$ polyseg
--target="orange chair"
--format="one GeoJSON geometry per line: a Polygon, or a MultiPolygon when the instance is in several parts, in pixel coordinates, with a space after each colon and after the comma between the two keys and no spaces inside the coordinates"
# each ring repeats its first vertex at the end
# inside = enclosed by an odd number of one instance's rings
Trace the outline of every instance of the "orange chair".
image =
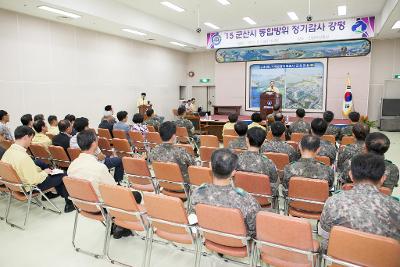
{"type": "Polygon", "coordinates": [[[156,131],[155,127],[151,125],[147,125],[147,128],[149,132],[156,132],[156,131]]]}
{"type": "Polygon", "coordinates": [[[67,150],[69,157],[71,160],[72,161],[79,157],[79,156],[81,152],[82,151],[78,148],[70,148],[72,147],[68,148],[67,150]]]}
{"type": "MultiPolygon", "coordinates": [[[[383,186],[379,188],[380,192],[386,195],[390,196],[392,193],[392,189],[385,187],[383,187],[383,186]]],[[[342,189],[343,190],[351,190],[354,186],[354,184],[350,183],[345,183],[347,184],[343,184],[342,189]]]]}
{"type": "Polygon", "coordinates": [[[326,263],[333,263],[329,266],[360,266],[378,267],[382,266],[389,267],[400,267],[400,243],[396,240],[391,238],[355,230],[339,226],[334,226],[330,233],[327,255],[323,255],[324,261],[323,266],[328,266],[326,263]]]}
{"type": "Polygon", "coordinates": [[[224,148],[228,148],[229,147],[229,143],[234,140],[238,138],[238,136],[224,135],[223,138],[223,144],[224,148]]]}
{"type": "MultiPolygon", "coordinates": [[[[204,246],[209,250],[226,255],[238,258],[249,258],[249,264],[251,267],[251,255],[250,251],[251,238],[247,235],[247,231],[241,211],[237,209],[214,206],[202,204],[197,204],[195,207],[196,213],[198,220],[198,226],[199,233],[204,237],[204,246]]],[[[199,243],[198,255],[202,253],[202,248],[199,243]]],[[[197,257],[199,261],[197,265],[198,267],[200,264],[200,257],[197,257]]]]}
{"type": "Polygon", "coordinates": [[[279,172],[283,172],[285,166],[289,164],[289,158],[288,154],[271,152],[267,152],[263,154],[266,155],[269,159],[273,161],[275,165],[279,172]]]}
{"type": "MultiPolygon", "coordinates": [[[[98,145],[101,151],[104,155],[109,156],[109,157],[113,155],[114,151],[111,146],[110,142],[107,138],[103,137],[99,137],[98,140],[98,145]]],[[[111,140],[112,142],[112,139],[111,140]]]]}
{"type": "MultiPolygon", "coordinates": [[[[1,176],[0,179],[0,193],[3,193],[8,195],[9,196],[11,194],[9,189],[5,186],[5,184],[1,182],[1,176]]],[[[4,220],[5,218],[5,216],[3,217],[4,216],[0,216],[0,220],[4,220]]]]}
{"type": "Polygon", "coordinates": [[[105,231],[104,244],[101,254],[88,251],[82,249],[77,247],[75,242],[78,220],[78,216],[80,215],[92,220],[100,222],[104,224],[106,223],[106,216],[102,208],[102,204],[99,199],[93,187],[91,182],[87,180],[65,176],[63,179],[66,188],[69,194],[69,198],[73,203],[76,209],[75,221],[74,222],[72,242],[74,248],[77,252],[81,252],[95,257],[96,258],[103,258],[106,253],[106,245],[108,237],[108,232],[106,227],[105,231]]]}
{"type": "Polygon", "coordinates": [[[235,137],[239,136],[238,135],[234,129],[226,129],[223,131],[223,135],[237,136],[235,137]]]}
{"type": "Polygon", "coordinates": [[[291,134],[291,138],[290,140],[298,143],[302,140],[303,136],[307,134],[304,133],[293,133],[291,134]]]}
{"type": "Polygon", "coordinates": [[[299,150],[299,147],[298,142],[292,141],[285,141],[290,145],[297,151],[299,150]]]}
{"type": "Polygon", "coordinates": [[[214,147],[219,148],[219,141],[217,136],[211,135],[200,135],[200,145],[203,146],[210,147],[214,147]]]}
{"type": "Polygon", "coordinates": [[[181,147],[185,149],[188,153],[194,157],[195,157],[195,153],[192,145],[190,144],[174,144],[174,146],[179,147],[181,147]]]}
{"type": "MultiPolygon", "coordinates": [[[[197,238],[197,234],[188,222],[188,217],[182,200],[178,198],[164,195],[159,195],[148,193],[144,193],[144,203],[147,213],[147,219],[150,225],[147,237],[147,249],[146,262],[145,266],[150,266],[153,238],[154,233],[160,238],[167,241],[180,244],[193,245],[196,250],[198,245],[197,238]]],[[[195,263],[197,260],[195,257],[195,263]]],[[[197,252],[196,257],[198,257],[197,252]]]]}
{"type": "Polygon", "coordinates": [[[24,230],[27,223],[29,216],[30,208],[33,198],[36,204],[42,208],[56,213],[61,215],[61,212],[48,198],[44,193],[51,190],[42,191],[35,185],[24,184],[16,172],[11,165],[0,161],[0,171],[1,183],[7,188],[9,192],[8,197],[8,202],[5,217],[6,223],[14,227],[24,230]],[[27,202],[27,208],[23,225],[18,225],[10,222],[8,219],[11,206],[11,201],[12,197],[18,201],[23,202],[27,202]],[[38,197],[44,197],[48,202],[54,209],[45,208],[38,197]]]}
{"type": "Polygon", "coordinates": [[[8,140],[4,140],[0,142],[0,146],[1,146],[6,150],[15,142],[8,140]]]}
{"type": "Polygon", "coordinates": [[[257,237],[254,241],[255,243],[253,254],[254,261],[252,266],[256,266],[259,260],[271,266],[318,266],[320,261],[319,252],[319,245],[318,241],[314,240],[312,236],[312,228],[310,222],[304,219],[290,217],[270,212],[260,211],[257,215],[256,221],[257,237]]]}
{"type": "Polygon", "coordinates": [[[335,145],[336,143],[336,137],[333,135],[324,135],[323,134],[322,139],[328,141],[332,144],[335,145]]]}
{"type": "Polygon", "coordinates": [[[52,160],[57,167],[60,168],[68,168],[70,164],[70,160],[68,156],[63,147],[50,145],[52,146],[49,146],[49,150],[52,158],[52,160]]]}
{"type": "Polygon", "coordinates": [[[186,144],[191,142],[191,140],[188,133],[187,129],[184,127],[178,127],[176,128],[176,132],[177,142],[180,143],[186,143],[186,144]]]}
{"type": "Polygon", "coordinates": [[[189,192],[188,188],[185,184],[181,171],[178,164],[170,162],[153,162],[152,164],[155,175],[156,180],[162,189],[158,188],[157,192],[170,196],[181,198],[182,200],[186,200],[189,196],[189,192]]]}
{"type": "MultiPolygon", "coordinates": [[[[267,140],[273,140],[274,136],[272,135],[272,131],[268,131],[267,136],[267,140]]],[[[285,135],[283,134],[284,135],[280,136],[280,140],[283,141],[287,140],[285,139],[285,135]]]]}
{"type": "Polygon", "coordinates": [[[319,161],[328,166],[331,166],[330,158],[326,156],[316,156],[315,160],[316,159],[318,161],[319,161]]]}
{"type": "Polygon", "coordinates": [[[49,151],[43,145],[37,144],[31,144],[29,148],[35,159],[38,159],[49,165],[53,165],[51,156],[49,151]]]}
{"type": "Polygon", "coordinates": [[[162,143],[162,140],[159,133],[157,132],[148,132],[146,138],[148,143],[150,147],[150,148],[154,148],[157,144],[158,145],[162,143]]]}
{"type": "Polygon", "coordinates": [[[208,167],[211,161],[211,157],[213,152],[217,150],[219,148],[211,147],[202,147],[204,146],[200,147],[200,159],[203,166],[208,167]]]}
{"type": "Polygon", "coordinates": [[[110,143],[112,141],[112,137],[110,131],[107,129],[98,128],[98,137],[102,137],[107,139],[110,143]]]}
{"type": "Polygon", "coordinates": [[[128,177],[129,185],[136,190],[142,191],[153,192],[155,187],[153,184],[153,179],[150,172],[147,164],[145,159],[127,157],[123,157],[122,160],[123,166],[125,173],[128,177]]]}
{"type": "Polygon", "coordinates": [[[146,149],[147,143],[141,132],[137,131],[129,131],[129,135],[131,140],[131,143],[134,148],[134,150],[136,153],[140,153],[147,152],[147,147],[146,149]]]}
{"type": "Polygon", "coordinates": [[[113,141],[113,145],[116,152],[117,156],[121,158],[124,157],[133,157],[134,153],[127,139],[122,139],[114,138],[113,141]]]}
{"type": "Polygon", "coordinates": [[[112,131],[113,133],[113,137],[116,138],[123,139],[127,139],[127,133],[123,130],[116,130],[118,129],[112,131]]]}
{"type": "Polygon", "coordinates": [[[356,140],[353,136],[343,136],[341,141],[341,145],[346,145],[353,144],[357,141],[356,140]]]}
{"type": "MultiPolygon", "coordinates": [[[[120,227],[137,232],[147,232],[148,227],[147,222],[144,217],[146,213],[145,208],[137,204],[131,190],[125,187],[115,185],[99,184],[99,189],[103,202],[103,206],[107,211],[107,221],[106,225],[107,231],[107,237],[110,235],[111,229],[111,222],[120,227]]],[[[109,254],[110,242],[111,238],[107,238],[106,252],[106,257],[113,263],[121,264],[127,267],[126,263],[119,262],[111,258],[109,254]]],[[[144,264],[144,257],[143,262],[144,264]]]]}
{"type": "Polygon", "coordinates": [[[190,183],[192,187],[196,187],[201,185],[205,183],[210,184],[214,183],[213,182],[212,170],[211,169],[207,167],[195,166],[189,166],[188,171],[190,183]]]}
{"type": "Polygon", "coordinates": [[[319,220],[325,203],[329,196],[329,186],[326,180],[319,179],[315,179],[299,177],[291,177],[289,183],[288,196],[285,200],[285,214],[309,219],[319,220]]]}

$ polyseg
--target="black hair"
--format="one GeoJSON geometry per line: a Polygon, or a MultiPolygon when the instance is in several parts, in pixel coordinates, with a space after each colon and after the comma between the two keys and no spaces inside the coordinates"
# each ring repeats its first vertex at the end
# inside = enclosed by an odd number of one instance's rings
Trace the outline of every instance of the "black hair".
{"type": "Polygon", "coordinates": [[[104,111],[111,111],[112,110],[112,106],[110,105],[106,105],[104,109],[106,110],[104,111]]]}
{"type": "Polygon", "coordinates": [[[83,117],[80,117],[75,120],[74,126],[73,126],[76,131],[79,132],[83,131],[85,128],[89,126],[89,122],[87,118],[83,117]]]}
{"type": "Polygon", "coordinates": [[[258,112],[254,112],[251,116],[251,120],[254,122],[259,123],[262,121],[261,114],[258,112]]]}
{"type": "Polygon", "coordinates": [[[15,129],[14,134],[15,139],[18,140],[24,137],[24,136],[28,136],[30,137],[35,135],[35,133],[33,129],[27,126],[22,125],[24,126],[19,126],[15,129]]]}
{"type": "Polygon", "coordinates": [[[175,133],[176,135],[176,125],[175,123],[170,121],[167,121],[162,123],[159,129],[160,136],[162,140],[162,141],[166,142],[170,140],[175,133]]]}
{"type": "Polygon", "coordinates": [[[321,118],[315,118],[311,123],[311,127],[312,131],[315,135],[322,136],[324,135],[327,129],[328,125],[326,121],[325,121],[321,118]]]}
{"type": "Polygon", "coordinates": [[[235,132],[240,136],[245,136],[247,132],[248,128],[247,122],[246,124],[244,121],[239,121],[235,123],[234,128],[235,132]]]}
{"type": "Polygon", "coordinates": [[[89,150],[92,144],[97,141],[97,137],[95,132],[91,129],[87,129],[89,130],[84,130],[78,133],[77,138],[77,142],[79,147],[82,151],[86,151],[89,150]]]}
{"type": "Polygon", "coordinates": [[[370,132],[370,127],[367,125],[363,123],[357,123],[352,127],[352,131],[356,139],[360,141],[364,141],[366,138],[366,137],[370,132]]]}
{"type": "Polygon", "coordinates": [[[328,123],[330,123],[334,118],[334,113],[331,111],[325,111],[323,114],[323,119],[328,123]]]}
{"type": "Polygon", "coordinates": [[[132,121],[135,123],[143,123],[144,119],[144,116],[142,114],[138,113],[137,113],[135,114],[134,115],[132,121]]]}
{"type": "Polygon", "coordinates": [[[38,133],[41,133],[43,128],[43,127],[47,126],[45,125],[45,121],[43,120],[36,120],[35,122],[34,120],[33,126],[34,130],[38,133]]]}
{"type": "Polygon", "coordinates": [[[250,146],[256,147],[260,148],[265,140],[266,136],[266,131],[262,129],[259,127],[253,127],[247,131],[247,135],[249,142],[250,146]]]}
{"type": "Polygon", "coordinates": [[[64,132],[71,126],[71,122],[68,120],[67,120],[63,119],[65,120],[60,120],[58,123],[58,128],[60,132],[64,132]]]}
{"type": "Polygon", "coordinates": [[[31,121],[32,123],[33,119],[33,118],[31,114],[26,114],[22,116],[20,120],[23,126],[28,126],[31,121]]]}
{"type": "Polygon", "coordinates": [[[146,96],[146,93],[144,92],[141,93],[142,96],[146,96]]]}
{"type": "Polygon", "coordinates": [[[286,128],[284,124],[282,122],[278,121],[273,123],[272,122],[271,129],[272,135],[275,137],[279,137],[284,133],[285,133],[286,128]]]}
{"type": "Polygon", "coordinates": [[[304,109],[302,108],[298,108],[296,111],[296,115],[300,118],[304,118],[304,117],[306,113],[304,109]]]}
{"type": "Polygon", "coordinates": [[[194,101],[197,99],[193,98],[190,100],[194,101]]]}
{"type": "Polygon", "coordinates": [[[186,111],[186,108],[184,106],[180,106],[177,111],[178,116],[179,116],[183,115],[186,111]]]}
{"type": "Polygon", "coordinates": [[[43,120],[44,122],[45,119],[43,114],[36,114],[33,119],[34,121],[43,120]]]}
{"type": "Polygon", "coordinates": [[[69,120],[71,123],[75,121],[76,119],[76,117],[72,114],[67,114],[64,119],[69,120]]]}
{"type": "Polygon", "coordinates": [[[238,119],[238,114],[236,113],[230,113],[228,116],[228,118],[229,122],[234,123],[236,123],[238,119]]]}
{"type": "Polygon", "coordinates": [[[0,110],[0,120],[2,120],[4,116],[8,115],[8,113],[4,110],[0,110]]]}
{"type": "Polygon", "coordinates": [[[358,112],[352,111],[354,112],[350,112],[348,116],[351,121],[354,122],[359,122],[360,118],[360,114],[358,112]]]}
{"type": "Polygon", "coordinates": [[[53,121],[57,121],[57,116],[53,115],[50,115],[48,118],[48,122],[50,125],[53,121]]]}
{"type": "Polygon", "coordinates": [[[371,153],[364,153],[356,155],[352,158],[351,163],[351,171],[354,181],[358,181],[369,180],[376,183],[381,179],[385,172],[385,164],[384,159],[382,156],[371,153]]]}
{"type": "Polygon", "coordinates": [[[120,121],[124,120],[127,116],[129,114],[125,111],[119,111],[117,114],[117,119],[120,121]]]}
{"type": "Polygon", "coordinates": [[[370,152],[377,154],[382,156],[383,155],[387,152],[390,146],[390,141],[388,137],[384,134],[380,132],[374,132],[369,134],[368,134],[365,140],[365,143],[367,151],[370,152]]]}
{"type": "Polygon", "coordinates": [[[238,160],[238,156],[235,154],[229,149],[223,148],[225,149],[219,149],[213,152],[211,158],[211,164],[212,168],[213,176],[218,179],[224,179],[229,178],[234,170],[236,169],[238,160]]]}
{"type": "Polygon", "coordinates": [[[146,112],[146,116],[149,117],[150,117],[154,114],[154,110],[152,109],[148,109],[146,112]]]}
{"type": "Polygon", "coordinates": [[[273,111],[279,111],[281,107],[280,104],[277,104],[273,105],[273,111]]]}
{"type": "Polygon", "coordinates": [[[282,122],[283,118],[284,118],[282,113],[276,113],[274,116],[274,121],[277,122],[282,122]]]}
{"type": "Polygon", "coordinates": [[[306,150],[316,152],[320,146],[320,138],[312,135],[304,135],[300,143],[302,150],[306,150]]]}

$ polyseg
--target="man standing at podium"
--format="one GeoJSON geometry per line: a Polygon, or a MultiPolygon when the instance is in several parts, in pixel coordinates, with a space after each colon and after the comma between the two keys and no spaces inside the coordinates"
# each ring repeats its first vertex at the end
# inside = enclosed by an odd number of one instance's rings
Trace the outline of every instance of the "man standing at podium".
{"type": "Polygon", "coordinates": [[[269,92],[280,93],[279,89],[276,87],[275,86],[275,81],[273,80],[270,81],[270,86],[268,87],[266,91],[269,92]]]}
{"type": "Polygon", "coordinates": [[[146,97],[146,93],[142,92],[144,93],[141,93],[141,95],[137,100],[137,108],[139,109],[140,106],[145,105],[152,105],[149,103],[151,102],[147,100],[146,97]]]}

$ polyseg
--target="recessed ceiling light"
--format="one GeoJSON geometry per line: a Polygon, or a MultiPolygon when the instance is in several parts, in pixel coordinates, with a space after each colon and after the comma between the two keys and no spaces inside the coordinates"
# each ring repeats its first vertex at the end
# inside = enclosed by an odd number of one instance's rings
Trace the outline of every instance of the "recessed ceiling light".
{"type": "Polygon", "coordinates": [[[392,29],[400,29],[400,20],[398,20],[392,27],[392,29]]]}
{"type": "Polygon", "coordinates": [[[220,4],[225,5],[230,5],[231,3],[229,1],[225,0],[217,0],[220,4]]]}
{"type": "Polygon", "coordinates": [[[341,5],[343,6],[338,6],[338,15],[341,16],[345,16],[347,12],[347,8],[346,5],[341,5]]]}
{"type": "Polygon", "coordinates": [[[133,34],[143,36],[148,35],[145,33],[134,30],[130,29],[122,29],[122,31],[128,32],[133,34]]]}
{"type": "Polygon", "coordinates": [[[63,16],[72,18],[76,19],[82,17],[78,15],[73,13],[68,12],[54,8],[46,6],[38,6],[39,9],[54,13],[59,14],[63,16]]]}
{"type": "Polygon", "coordinates": [[[299,19],[296,13],[294,12],[289,12],[287,13],[291,20],[298,20],[299,19]]]}
{"type": "Polygon", "coordinates": [[[171,44],[182,47],[186,47],[186,45],[178,42],[173,42],[175,41],[169,43],[171,44]]]}
{"type": "Polygon", "coordinates": [[[249,17],[245,17],[242,19],[251,25],[255,25],[256,23],[254,20],[249,17]]]}
{"type": "Polygon", "coordinates": [[[172,3],[167,1],[162,1],[164,2],[159,2],[163,5],[175,11],[179,12],[183,12],[186,10],[172,3]]]}
{"type": "Polygon", "coordinates": [[[211,28],[216,30],[221,28],[209,22],[206,22],[203,24],[211,28]]]}

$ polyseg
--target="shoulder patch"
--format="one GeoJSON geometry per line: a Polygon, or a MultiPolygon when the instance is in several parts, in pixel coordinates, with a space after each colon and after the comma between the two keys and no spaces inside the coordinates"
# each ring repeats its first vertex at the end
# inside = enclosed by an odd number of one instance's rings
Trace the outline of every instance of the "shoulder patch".
{"type": "Polygon", "coordinates": [[[204,189],[209,185],[206,183],[201,184],[198,188],[199,189],[204,189]]]}
{"type": "Polygon", "coordinates": [[[244,196],[246,193],[246,191],[241,188],[237,187],[233,190],[241,196],[244,196]]]}

